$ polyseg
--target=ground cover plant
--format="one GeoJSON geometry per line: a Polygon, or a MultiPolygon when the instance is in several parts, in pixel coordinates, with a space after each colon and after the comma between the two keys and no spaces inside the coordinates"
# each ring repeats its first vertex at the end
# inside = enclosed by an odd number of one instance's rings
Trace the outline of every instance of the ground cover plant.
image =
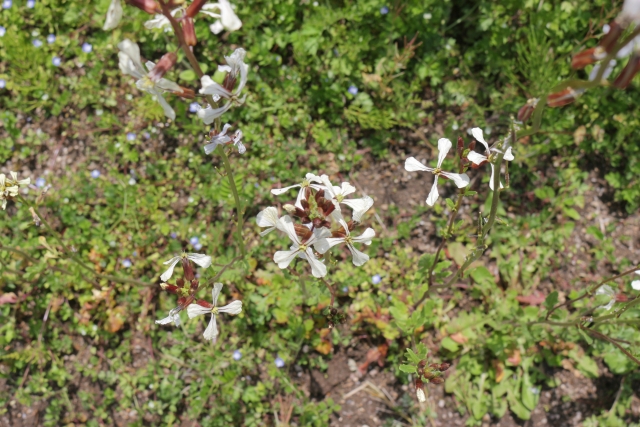
{"type": "Polygon", "coordinates": [[[161,0],[3,1],[0,13],[0,222],[0,339],[1,425],[271,425],[275,426],[516,425],[640,426],[640,214],[640,151],[634,107],[638,99],[640,1],[433,1],[385,2],[279,1],[218,2],[161,0]]]}

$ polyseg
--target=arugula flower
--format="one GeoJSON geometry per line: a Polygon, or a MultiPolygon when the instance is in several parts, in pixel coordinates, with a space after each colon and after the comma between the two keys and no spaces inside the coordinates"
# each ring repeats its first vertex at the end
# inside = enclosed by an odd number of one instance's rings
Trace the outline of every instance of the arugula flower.
{"type": "MultiPolygon", "coordinates": [[[[496,148],[489,148],[488,144],[484,139],[482,130],[477,127],[472,129],[472,133],[475,139],[484,145],[486,150],[486,155],[482,155],[474,151],[470,151],[467,157],[471,162],[477,165],[483,165],[488,162],[491,167],[491,175],[489,183],[490,189],[494,190],[493,184],[494,180],[495,168],[493,163],[496,157],[495,153],[499,152],[496,148]]],[[[508,147],[504,154],[503,160],[510,161],[514,160],[511,147],[508,147]]],[[[503,188],[502,182],[500,182],[500,188],[503,188]]]]}
{"type": "Polygon", "coordinates": [[[184,259],[190,260],[201,267],[206,269],[211,265],[212,259],[211,257],[206,255],[194,253],[183,253],[179,256],[174,257],[167,261],[162,264],[169,265],[168,269],[160,277],[163,282],[165,282],[170,279],[173,274],[174,269],[178,262],[184,259]]]}
{"type": "Polygon", "coordinates": [[[371,240],[375,235],[375,231],[371,228],[367,228],[362,235],[355,237],[351,236],[348,225],[342,218],[338,221],[345,231],[334,232],[333,235],[338,236],[321,239],[315,244],[315,248],[320,254],[324,254],[332,247],[342,243],[346,243],[348,248],[352,254],[352,261],[355,266],[360,266],[366,263],[369,259],[368,255],[356,249],[353,245],[353,243],[362,243],[366,245],[372,244],[371,240]]]}
{"type": "Polygon", "coordinates": [[[292,220],[290,216],[286,215],[279,219],[280,227],[277,227],[285,232],[293,243],[289,251],[277,251],[274,255],[274,260],[281,269],[286,269],[296,256],[308,261],[311,267],[313,276],[318,278],[323,277],[327,274],[326,266],[316,258],[313,252],[312,247],[318,240],[326,237],[327,229],[323,228],[311,234],[309,238],[302,242],[298,236],[292,220]]]}
{"type": "Polygon", "coordinates": [[[211,314],[211,319],[207,327],[204,332],[203,337],[207,340],[215,342],[217,338],[218,332],[216,320],[216,315],[219,313],[226,313],[232,315],[236,315],[242,312],[242,301],[236,299],[226,306],[218,307],[217,304],[217,300],[223,286],[223,283],[215,283],[212,292],[212,304],[202,300],[198,300],[196,304],[190,304],[187,308],[187,312],[190,319],[200,315],[211,314]]]}

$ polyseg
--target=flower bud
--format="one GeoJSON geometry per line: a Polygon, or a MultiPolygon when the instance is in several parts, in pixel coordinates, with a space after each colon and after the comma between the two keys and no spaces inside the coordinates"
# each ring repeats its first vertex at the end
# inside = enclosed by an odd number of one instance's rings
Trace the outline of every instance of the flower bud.
{"type": "Polygon", "coordinates": [[[476,145],[476,141],[474,140],[472,140],[469,145],[469,150],[474,150],[476,145]]]}
{"type": "Polygon", "coordinates": [[[173,294],[176,294],[179,288],[177,287],[179,286],[172,285],[164,282],[160,284],[160,286],[161,288],[166,291],[173,294]]]}
{"type": "Polygon", "coordinates": [[[213,304],[208,302],[208,301],[200,299],[199,299],[195,302],[198,306],[199,305],[206,308],[212,308],[214,307],[213,304]]]}
{"type": "Polygon", "coordinates": [[[572,61],[571,66],[575,69],[582,69],[586,66],[594,63],[605,58],[607,54],[604,48],[600,46],[596,46],[596,47],[584,50],[576,54],[572,57],[572,61]]]}
{"type": "Polygon", "coordinates": [[[310,229],[303,225],[295,224],[294,223],[294,227],[296,234],[302,239],[300,240],[305,241],[308,239],[312,236],[312,233],[310,229]]]}
{"type": "Polygon", "coordinates": [[[551,107],[559,107],[567,105],[571,103],[576,100],[577,96],[576,92],[573,88],[569,87],[561,91],[549,95],[547,99],[547,105],[551,107]]]}
{"type": "Polygon", "coordinates": [[[297,209],[294,205],[290,204],[285,204],[283,207],[284,210],[291,214],[295,214],[297,209]]]}
{"type": "Polygon", "coordinates": [[[193,99],[195,98],[195,94],[194,90],[180,86],[181,92],[172,92],[176,95],[186,99],[193,99]]]}
{"type": "Polygon", "coordinates": [[[144,11],[150,14],[160,13],[161,9],[157,3],[153,0],[127,0],[127,3],[144,11]]]}
{"type": "Polygon", "coordinates": [[[149,73],[149,78],[154,82],[158,82],[166,73],[170,69],[174,66],[177,61],[177,55],[173,52],[169,52],[162,56],[156,65],[149,73]]]}
{"type": "Polygon", "coordinates": [[[186,17],[182,22],[182,29],[185,41],[188,46],[195,46],[197,43],[197,38],[195,33],[194,22],[191,17],[186,17]]]}
{"type": "Polygon", "coordinates": [[[634,54],[620,74],[616,79],[613,84],[616,88],[622,89],[626,89],[632,80],[635,76],[640,70],[640,55],[634,54]]]}
{"type": "Polygon", "coordinates": [[[600,40],[599,44],[607,53],[611,53],[612,50],[617,43],[624,29],[618,22],[617,20],[614,20],[608,24],[609,30],[605,36],[600,40]]]}
{"type": "Polygon", "coordinates": [[[462,137],[458,137],[457,144],[457,151],[458,157],[462,159],[463,158],[464,146],[464,139],[463,141],[462,137]]]}
{"type": "Polygon", "coordinates": [[[190,18],[192,18],[196,16],[202,8],[206,2],[206,0],[194,0],[189,6],[186,10],[186,16],[190,18]]]}
{"type": "Polygon", "coordinates": [[[440,384],[444,383],[444,378],[440,377],[436,377],[430,380],[430,382],[434,384],[440,384]]]}
{"type": "Polygon", "coordinates": [[[517,121],[524,123],[528,121],[533,113],[536,107],[538,102],[538,98],[530,98],[525,105],[520,108],[517,114],[517,121]]]}
{"type": "Polygon", "coordinates": [[[628,297],[625,294],[619,293],[615,295],[615,298],[616,302],[626,302],[628,301],[628,297]]]}
{"type": "Polygon", "coordinates": [[[181,259],[182,263],[182,264],[184,272],[184,279],[189,282],[190,282],[195,279],[195,276],[192,264],[189,260],[189,259],[185,257],[181,259]]]}

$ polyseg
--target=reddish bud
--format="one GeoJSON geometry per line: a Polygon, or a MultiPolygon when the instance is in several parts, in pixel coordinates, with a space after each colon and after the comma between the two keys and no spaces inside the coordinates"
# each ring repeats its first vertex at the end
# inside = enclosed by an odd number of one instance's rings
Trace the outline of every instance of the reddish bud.
{"type": "Polygon", "coordinates": [[[195,92],[191,89],[180,86],[181,92],[172,92],[175,94],[183,98],[190,99],[194,99],[195,97],[195,92]]]}
{"type": "Polygon", "coordinates": [[[197,38],[195,32],[194,22],[192,18],[188,17],[182,21],[182,29],[185,41],[188,46],[195,46],[197,43],[197,38]]]}
{"type": "Polygon", "coordinates": [[[476,141],[474,140],[472,140],[469,145],[469,150],[474,150],[476,146],[476,141]]]}
{"type": "Polygon", "coordinates": [[[178,286],[173,285],[166,283],[161,283],[160,285],[162,289],[170,293],[175,294],[176,294],[179,288],[178,286]]]}
{"type": "Polygon", "coordinates": [[[149,73],[149,77],[152,81],[156,82],[160,80],[166,73],[170,69],[174,66],[177,61],[177,55],[172,52],[164,54],[154,68],[149,73]]]}
{"type": "Polygon", "coordinates": [[[198,299],[196,302],[196,304],[206,308],[213,308],[213,304],[205,300],[198,299]]]}
{"type": "Polygon", "coordinates": [[[628,301],[628,297],[625,294],[619,293],[615,295],[615,298],[616,302],[626,302],[628,301]]]}
{"type": "Polygon", "coordinates": [[[603,48],[606,53],[611,53],[612,50],[617,43],[624,29],[615,19],[609,23],[609,31],[600,41],[599,46],[603,48]]]}
{"type": "Polygon", "coordinates": [[[191,292],[196,292],[199,286],[199,281],[197,279],[193,279],[191,282],[191,284],[190,288],[191,292]]]}
{"type": "Polygon", "coordinates": [[[582,69],[586,66],[594,63],[605,58],[607,54],[604,48],[600,46],[596,46],[596,47],[584,50],[576,54],[572,58],[572,62],[571,66],[575,69],[582,69]]]}
{"type": "Polygon", "coordinates": [[[205,4],[206,0],[194,0],[189,6],[186,10],[186,16],[190,18],[192,18],[196,16],[205,4]]]}
{"type": "Polygon", "coordinates": [[[463,141],[462,137],[458,137],[457,144],[457,153],[459,158],[461,158],[463,157],[464,147],[464,139],[463,141]]]}
{"type": "Polygon", "coordinates": [[[308,239],[312,236],[312,233],[310,229],[303,225],[295,224],[294,223],[294,228],[296,233],[300,238],[301,236],[301,240],[304,241],[308,239]]]}
{"type": "Polygon", "coordinates": [[[613,84],[616,88],[622,89],[626,89],[632,80],[635,76],[640,70],[640,55],[634,54],[620,74],[616,79],[613,84]]]}
{"type": "Polygon", "coordinates": [[[155,0],[127,0],[127,3],[144,11],[150,14],[161,13],[161,9],[155,0]]]}
{"type": "Polygon", "coordinates": [[[440,377],[436,377],[430,380],[430,382],[434,384],[440,384],[444,383],[444,378],[440,377]]]}
{"type": "Polygon", "coordinates": [[[559,107],[567,105],[571,103],[576,100],[577,96],[576,92],[573,88],[569,87],[561,91],[549,95],[547,99],[547,105],[551,107],[559,107]]]}
{"type": "Polygon", "coordinates": [[[194,272],[193,267],[190,261],[186,258],[187,257],[181,259],[184,273],[184,279],[189,282],[190,282],[195,279],[195,275],[194,272]]]}
{"type": "Polygon", "coordinates": [[[538,98],[530,98],[524,106],[519,109],[517,116],[518,121],[524,123],[529,120],[534,111],[536,107],[538,102],[538,98]]]}

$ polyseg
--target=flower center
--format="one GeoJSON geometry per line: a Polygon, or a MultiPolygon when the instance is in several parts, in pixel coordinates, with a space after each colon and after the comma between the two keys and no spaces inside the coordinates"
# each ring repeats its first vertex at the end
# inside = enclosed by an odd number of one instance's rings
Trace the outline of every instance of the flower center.
{"type": "Polygon", "coordinates": [[[344,200],[344,196],[341,194],[340,194],[336,196],[336,199],[339,203],[343,201],[344,200]]]}
{"type": "Polygon", "coordinates": [[[351,235],[347,235],[345,238],[345,243],[352,246],[353,242],[351,235]]]}
{"type": "Polygon", "coordinates": [[[307,245],[303,245],[305,244],[299,246],[299,250],[303,252],[307,250],[307,245]]]}
{"type": "Polygon", "coordinates": [[[215,315],[216,314],[218,314],[219,310],[219,308],[218,307],[214,307],[211,309],[211,313],[215,315]]]}
{"type": "Polygon", "coordinates": [[[148,75],[144,75],[141,80],[140,78],[139,84],[139,88],[143,90],[149,90],[154,88],[155,87],[155,83],[150,79],[148,75]]]}
{"type": "Polygon", "coordinates": [[[431,172],[435,175],[437,175],[441,174],[442,170],[441,168],[436,168],[431,172]]]}
{"type": "Polygon", "coordinates": [[[303,180],[301,184],[300,184],[302,188],[305,188],[310,186],[310,180],[309,182],[306,178],[304,179],[303,180]]]}

